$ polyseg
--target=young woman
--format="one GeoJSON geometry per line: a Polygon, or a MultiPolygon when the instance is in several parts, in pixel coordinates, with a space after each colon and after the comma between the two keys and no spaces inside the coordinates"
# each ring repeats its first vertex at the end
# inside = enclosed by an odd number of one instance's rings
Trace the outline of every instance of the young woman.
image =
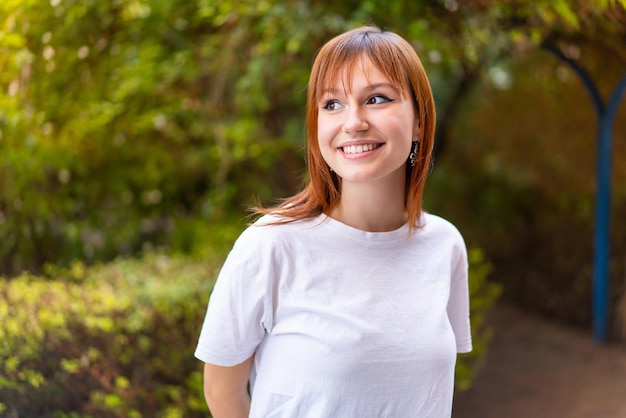
{"type": "Polygon", "coordinates": [[[320,50],[313,65],[308,91],[308,187],[276,208],[259,210],[264,215],[239,237],[224,265],[214,288],[195,355],[204,362],[205,398],[214,417],[449,417],[451,413],[456,353],[471,351],[466,250],[462,237],[452,224],[422,210],[422,197],[433,147],[435,111],[431,89],[425,72],[413,48],[396,34],[365,26],[335,37],[320,50]]]}

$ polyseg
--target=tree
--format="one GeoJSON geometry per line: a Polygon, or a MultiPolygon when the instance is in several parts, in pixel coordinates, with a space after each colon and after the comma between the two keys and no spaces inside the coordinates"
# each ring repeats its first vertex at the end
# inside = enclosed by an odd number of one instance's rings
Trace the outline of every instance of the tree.
{"type": "MultiPolygon", "coordinates": [[[[496,18],[494,25],[500,28],[500,32],[508,38],[509,49],[496,60],[487,60],[484,67],[490,74],[491,78],[502,73],[523,55],[528,56],[531,50],[540,48],[550,51],[580,74],[590,88],[600,118],[598,125],[606,141],[611,136],[606,133],[610,127],[607,115],[615,114],[623,91],[626,56],[623,47],[626,36],[626,14],[622,3],[614,2],[536,2],[532,3],[520,2],[495,2],[482,3],[486,10],[476,6],[477,1],[466,5],[466,11],[472,9],[472,15],[488,12],[496,18]],[[603,97],[613,97],[609,104],[603,97]],[[599,87],[594,86],[594,80],[599,87]]],[[[596,260],[604,258],[604,274],[608,277],[595,292],[603,302],[599,303],[596,297],[596,306],[601,312],[596,314],[596,338],[601,340],[606,337],[608,326],[608,310],[607,305],[609,265],[608,260],[609,239],[608,235],[609,203],[607,199],[599,199],[597,214],[605,223],[597,228],[596,249],[601,248],[596,254],[596,260]]],[[[547,210],[549,205],[554,205],[553,210],[560,212],[561,219],[552,221],[556,223],[576,219],[577,206],[584,207],[584,202],[577,203],[570,208],[570,214],[564,213],[563,204],[571,200],[572,196],[567,196],[567,187],[559,190],[549,186],[552,178],[541,188],[546,192],[549,188],[555,195],[544,199],[534,196],[534,206],[520,199],[524,194],[519,190],[515,197],[506,197],[517,206],[519,217],[528,223],[545,221],[535,205],[543,201],[542,210],[547,210]]],[[[531,277],[535,273],[527,272],[528,282],[513,287],[510,276],[508,289],[533,288],[532,282],[543,281],[544,294],[547,300],[543,304],[543,310],[570,320],[579,314],[572,312],[576,307],[568,312],[554,305],[570,303],[564,300],[572,296],[558,295],[558,291],[549,290],[550,283],[559,283],[559,278],[554,277],[544,268],[542,275],[535,279],[531,277]]],[[[518,266],[519,271],[532,270],[539,266],[529,264],[531,259],[538,259],[537,255],[542,251],[556,258],[555,251],[574,253],[567,247],[575,243],[580,247],[591,247],[591,236],[588,243],[576,241],[568,243],[543,233],[544,241],[540,251],[537,246],[525,252],[522,244],[515,247],[515,254],[528,262],[518,266]],[[561,244],[561,248],[553,248],[557,242],[561,244]]],[[[517,144],[515,150],[516,166],[523,166],[525,160],[520,159],[520,150],[524,149],[526,158],[533,154],[527,139],[517,144]]],[[[588,277],[584,277],[585,282],[578,280],[579,272],[569,270],[571,285],[580,296],[580,289],[587,289],[588,277]]],[[[609,147],[604,146],[605,157],[598,162],[598,167],[603,170],[604,178],[610,180],[609,147]]],[[[548,88],[559,83],[555,76],[565,77],[561,67],[558,73],[554,71],[551,82],[545,78],[534,80],[548,88]]],[[[501,127],[498,135],[505,141],[511,141],[515,135],[507,135],[501,123],[489,122],[501,127]]],[[[552,229],[551,225],[528,225],[524,228],[529,232],[539,228],[552,229]]],[[[520,174],[518,180],[510,180],[509,188],[525,182],[520,174]]],[[[535,294],[534,300],[524,302],[536,307],[542,303],[535,294]]],[[[580,312],[587,304],[585,300],[576,299],[580,312]]],[[[572,110],[571,104],[562,99],[561,108],[572,110]]],[[[603,184],[605,197],[611,184],[606,179],[603,184]]],[[[474,132],[471,127],[466,133],[476,135],[481,128],[474,126],[474,132]]],[[[523,242],[528,234],[524,233],[515,239],[523,242]]],[[[619,255],[614,255],[611,264],[617,265],[619,255]]],[[[620,278],[619,272],[613,267],[613,277],[620,278]]],[[[513,119],[502,113],[498,113],[498,118],[513,119]]],[[[586,140],[591,143],[597,139],[591,134],[586,140]]],[[[562,160],[558,154],[554,154],[555,164],[562,160]]],[[[563,137],[569,144],[577,138],[563,137]]],[[[591,177],[593,172],[577,174],[591,177]]],[[[528,169],[522,171],[528,171],[533,163],[527,160],[528,169]]],[[[489,94],[481,85],[481,94],[489,94]]],[[[570,265],[578,265],[578,261],[570,260],[570,265]]],[[[569,227],[574,228],[575,222],[571,222],[569,227]]],[[[588,102],[580,102],[583,107],[588,102]]],[[[487,149],[482,152],[493,152],[487,149]]],[[[590,105],[588,111],[593,112],[590,105]]],[[[489,186],[483,185],[484,190],[489,186]]]]}
{"type": "Polygon", "coordinates": [[[234,209],[239,212],[251,195],[262,197],[291,195],[299,186],[303,174],[304,100],[309,67],[316,50],[330,37],[346,29],[372,22],[400,33],[412,42],[430,72],[438,106],[439,120],[437,156],[444,156],[449,133],[464,99],[484,71],[498,64],[511,50],[547,39],[586,39],[590,36],[582,21],[605,27],[614,48],[619,45],[620,27],[602,21],[599,17],[618,13],[618,3],[609,1],[576,3],[571,1],[507,2],[492,0],[457,2],[452,0],[411,2],[379,0],[336,2],[224,0],[165,1],[125,0],[110,2],[67,0],[7,0],[0,5],[0,81],[9,88],[1,92],[0,191],[0,271],[13,273],[51,261],[67,263],[74,258],[93,260],[138,252],[143,246],[170,243],[178,221],[192,216],[215,220],[234,209]]]}

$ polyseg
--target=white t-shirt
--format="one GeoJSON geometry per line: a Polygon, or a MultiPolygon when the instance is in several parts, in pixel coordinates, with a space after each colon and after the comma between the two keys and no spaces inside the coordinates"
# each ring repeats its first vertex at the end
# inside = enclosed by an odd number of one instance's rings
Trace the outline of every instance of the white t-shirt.
{"type": "Polygon", "coordinates": [[[452,224],[434,215],[424,214],[424,226],[410,235],[407,225],[391,232],[371,233],[352,228],[324,215],[308,220],[279,225],[258,226],[271,218],[263,217],[240,236],[223,266],[213,291],[195,355],[204,362],[231,367],[255,355],[250,379],[252,398],[250,417],[329,418],[406,417],[451,417],[456,352],[471,352],[466,249],[462,237],[452,224]]]}

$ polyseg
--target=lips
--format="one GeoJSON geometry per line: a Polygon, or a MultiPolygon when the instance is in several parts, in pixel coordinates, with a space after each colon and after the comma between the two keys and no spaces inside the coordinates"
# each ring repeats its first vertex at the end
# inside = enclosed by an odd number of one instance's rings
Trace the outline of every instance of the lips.
{"type": "Polygon", "coordinates": [[[380,144],[361,144],[357,145],[350,145],[338,148],[344,153],[347,154],[359,154],[371,151],[379,147],[380,144]]]}

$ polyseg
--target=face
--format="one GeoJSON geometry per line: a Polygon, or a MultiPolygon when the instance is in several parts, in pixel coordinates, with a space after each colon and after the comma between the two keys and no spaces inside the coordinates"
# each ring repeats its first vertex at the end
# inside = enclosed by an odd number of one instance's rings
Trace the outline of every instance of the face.
{"type": "Polygon", "coordinates": [[[413,142],[418,138],[419,128],[414,105],[409,95],[400,91],[372,64],[364,58],[361,63],[355,67],[348,85],[345,79],[346,74],[335,82],[327,91],[323,92],[319,103],[318,126],[318,140],[321,153],[325,161],[342,180],[342,188],[351,183],[372,183],[404,185],[406,174],[406,164],[413,142]]]}

